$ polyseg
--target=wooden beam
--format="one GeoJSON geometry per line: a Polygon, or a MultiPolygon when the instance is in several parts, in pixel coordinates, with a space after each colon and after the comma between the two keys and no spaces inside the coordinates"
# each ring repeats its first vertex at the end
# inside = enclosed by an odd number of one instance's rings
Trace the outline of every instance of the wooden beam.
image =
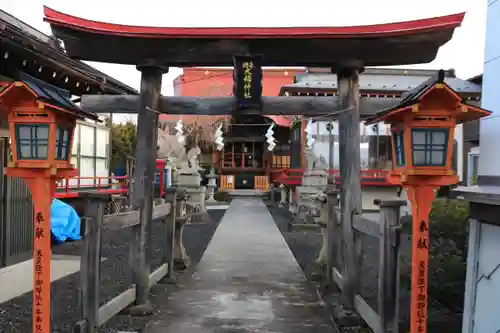
{"type": "Polygon", "coordinates": [[[98,322],[99,326],[98,327],[102,326],[133,302],[134,302],[136,293],[136,288],[135,286],[123,292],[116,296],[106,303],[99,308],[99,318],[98,322]]]}
{"type": "Polygon", "coordinates": [[[131,258],[133,258],[133,280],[136,286],[136,295],[135,300],[136,310],[146,312],[149,304],[149,277],[151,253],[153,206],[154,189],[153,184],[155,179],[158,120],[158,114],[151,111],[158,109],[163,70],[158,68],[150,67],[139,67],[141,74],[141,84],[140,95],[137,99],[138,103],[138,115],[137,138],[135,157],[136,162],[133,176],[134,184],[131,201],[133,210],[139,210],[140,223],[132,228],[134,239],[131,243],[131,258]]]}
{"type": "Polygon", "coordinates": [[[129,212],[124,212],[105,216],[102,227],[105,230],[117,230],[137,225],[140,223],[139,218],[139,211],[127,211],[129,212]]]}
{"type": "Polygon", "coordinates": [[[387,201],[375,200],[374,203],[380,207],[379,231],[380,235],[379,244],[378,289],[378,304],[377,308],[381,324],[381,332],[397,332],[399,323],[399,312],[400,262],[399,257],[400,231],[400,211],[402,206],[406,205],[406,201],[400,200],[393,200],[387,201]]]}
{"type": "Polygon", "coordinates": [[[345,279],[341,273],[336,267],[332,267],[332,273],[331,271],[333,281],[334,281],[338,288],[342,291],[344,287],[345,279]]]}
{"type": "MultiPolygon", "coordinates": [[[[105,216],[101,227],[105,230],[119,230],[125,228],[131,227],[140,224],[140,216],[139,211],[135,210],[105,216]]],[[[171,213],[171,207],[170,203],[165,203],[153,207],[153,211],[152,218],[154,220],[166,217],[168,215],[171,213]]]]}
{"type": "Polygon", "coordinates": [[[104,203],[105,197],[100,197],[89,195],[83,195],[86,202],[85,215],[84,234],[83,238],[84,242],[83,251],[80,264],[81,265],[80,280],[81,285],[80,294],[82,314],[88,329],[85,333],[92,332],[98,327],[99,309],[99,294],[100,278],[102,225],[104,212],[104,203]]]}
{"type": "Polygon", "coordinates": [[[292,226],[292,230],[299,231],[319,231],[322,229],[321,225],[317,224],[307,223],[292,223],[291,226],[292,226]]]}
{"type": "Polygon", "coordinates": [[[148,283],[149,288],[153,287],[154,285],[158,284],[159,281],[168,274],[168,271],[172,268],[168,266],[168,263],[163,263],[162,265],[152,272],[149,276],[149,285],[148,283]]]}
{"type": "Polygon", "coordinates": [[[171,204],[169,203],[164,203],[153,207],[152,220],[161,219],[163,219],[171,213],[171,204]]]}
{"type": "Polygon", "coordinates": [[[357,214],[353,214],[353,221],[352,221],[354,229],[365,234],[372,236],[378,239],[379,238],[381,237],[381,233],[379,223],[378,221],[371,220],[361,215],[357,214]]]}
{"type": "MultiPolygon", "coordinates": [[[[263,111],[247,109],[236,112],[239,114],[290,115],[325,116],[341,110],[338,96],[317,97],[285,96],[277,97],[263,97],[263,111]]],[[[169,114],[190,115],[232,115],[235,111],[235,99],[231,97],[182,97],[176,96],[172,97],[162,96],[159,103],[158,112],[169,114]]],[[[137,113],[139,109],[139,96],[129,95],[83,95],[80,107],[86,111],[97,113],[137,113]]],[[[392,98],[370,98],[366,97],[359,100],[359,110],[362,117],[374,116],[378,111],[392,107],[398,103],[400,99],[392,98]]]]}
{"type": "Polygon", "coordinates": [[[380,317],[376,311],[364,300],[362,296],[358,295],[355,295],[354,302],[354,307],[357,312],[363,319],[370,328],[374,333],[381,333],[388,332],[381,329],[381,322],[380,317]]]}

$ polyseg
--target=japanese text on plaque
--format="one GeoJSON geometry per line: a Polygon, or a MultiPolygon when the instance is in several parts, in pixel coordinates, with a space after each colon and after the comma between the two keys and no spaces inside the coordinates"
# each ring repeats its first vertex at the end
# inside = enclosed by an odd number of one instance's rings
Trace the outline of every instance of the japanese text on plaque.
{"type": "Polygon", "coordinates": [[[251,92],[252,82],[252,73],[254,66],[253,62],[251,61],[244,61],[242,65],[243,69],[243,73],[244,91],[244,97],[245,99],[252,98],[251,92]]]}

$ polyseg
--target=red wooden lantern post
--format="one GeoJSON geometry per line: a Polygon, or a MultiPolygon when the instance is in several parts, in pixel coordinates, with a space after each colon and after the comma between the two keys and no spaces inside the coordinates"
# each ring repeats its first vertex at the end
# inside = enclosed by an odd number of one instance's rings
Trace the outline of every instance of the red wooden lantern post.
{"type": "Polygon", "coordinates": [[[490,115],[489,111],[466,104],[459,95],[444,82],[444,71],[440,70],[436,76],[423,83],[415,89],[404,94],[400,104],[390,109],[379,112],[376,116],[367,120],[365,124],[371,124],[383,121],[391,125],[393,143],[392,147],[393,169],[387,178],[390,183],[400,185],[406,189],[412,208],[412,255],[411,298],[411,314],[410,333],[427,332],[428,294],[427,295],[428,277],[429,216],[436,191],[442,186],[456,184],[459,179],[451,167],[453,150],[454,132],[456,124],[478,119],[490,115]]]}
{"type": "Polygon", "coordinates": [[[55,191],[57,180],[78,175],[77,171],[70,163],[73,134],[77,119],[90,118],[97,119],[96,115],[84,113],[69,100],[69,93],[28,76],[23,76],[23,81],[13,82],[0,93],[0,102],[8,108],[7,114],[11,139],[12,159],[9,163],[6,171],[8,176],[24,179],[31,193],[34,206],[34,246],[33,250],[34,272],[33,303],[33,333],[51,333],[50,315],[51,306],[50,294],[51,280],[50,276],[51,250],[50,208],[55,191]]]}

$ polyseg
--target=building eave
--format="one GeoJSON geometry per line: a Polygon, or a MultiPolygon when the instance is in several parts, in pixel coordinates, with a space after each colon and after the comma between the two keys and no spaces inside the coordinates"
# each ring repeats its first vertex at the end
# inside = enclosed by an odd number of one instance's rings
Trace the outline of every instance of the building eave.
{"type": "Polygon", "coordinates": [[[81,95],[87,93],[132,94],[138,94],[137,90],[119,81],[80,61],[71,59],[65,52],[54,37],[46,35],[0,9],[0,42],[2,53],[0,57],[0,66],[3,74],[15,80],[19,79],[17,68],[37,78],[71,91],[75,95],[81,95]]]}

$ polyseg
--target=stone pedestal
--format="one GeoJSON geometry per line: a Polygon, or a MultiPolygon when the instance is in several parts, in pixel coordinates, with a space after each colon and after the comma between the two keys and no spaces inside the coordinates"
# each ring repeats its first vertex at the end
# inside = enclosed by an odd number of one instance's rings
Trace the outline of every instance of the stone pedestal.
{"type": "Polygon", "coordinates": [[[280,207],[284,207],[286,205],[287,201],[287,188],[285,185],[282,184],[279,186],[280,190],[280,201],[278,206],[280,207]]]}
{"type": "Polygon", "coordinates": [[[190,188],[184,187],[188,196],[188,201],[187,199],[188,206],[198,206],[201,208],[205,208],[206,188],[207,187],[201,186],[200,186],[196,188],[190,188]]]}
{"type": "Polygon", "coordinates": [[[328,244],[328,237],[326,225],[329,223],[328,218],[328,205],[325,201],[325,203],[319,203],[320,210],[320,214],[319,221],[321,222],[322,226],[322,246],[318,255],[316,262],[321,265],[321,266],[326,265],[327,258],[328,244]]]}
{"type": "Polygon", "coordinates": [[[200,187],[201,179],[201,175],[197,172],[196,171],[192,172],[184,172],[180,171],[178,175],[177,182],[179,186],[179,187],[186,188],[191,188],[200,187]]]}
{"type": "Polygon", "coordinates": [[[181,172],[179,175],[179,187],[185,190],[188,197],[187,201],[188,207],[194,207],[195,211],[204,211],[205,207],[206,187],[200,186],[201,178],[200,174],[196,172],[191,173],[181,172]]]}
{"type": "Polygon", "coordinates": [[[313,265],[311,271],[311,278],[315,281],[321,281],[323,278],[328,259],[328,234],[326,226],[329,222],[328,219],[327,202],[318,202],[319,212],[319,221],[322,225],[321,231],[322,237],[322,242],[321,248],[316,260],[313,265]]]}
{"type": "Polygon", "coordinates": [[[323,170],[307,170],[304,174],[302,181],[302,186],[297,187],[296,191],[297,205],[297,215],[302,219],[307,219],[308,215],[314,218],[319,216],[320,207],[315,199],[315,195],[326,188],[328,183],[328,173],[323,170]]]}
{"type": "Polygon", "coordinates": [[[179,173],[179,172],[176,168],[172,168],[171,171],[171,186],[174,187],[178,187],[179,173]]]}
{"type": "MultiPolygon", "coordinates": [[[[184,216],[179,214],[183,214],[195,212],[201,212],[205,210],[205,203],[206,189],[204,186],[200,186],[201,178],[200,174],[195,170],[186,172],[187,171],[180,171],[178,175],[178,187],[184,190],[187,199],[184,205],[177,205],[182,207],[180,212],[178,211],[178,216],[184,216]]],[[[176,245],[174,253],[174,262],[177,268],[181,269],[186,268],[189,264],[189,259],[184,248],[182,241],[182,234],[184,225],[191,222],[191,219],[181,221],[176,227],[176,245]]]]}
{"type": "MultiPolygon", "coordinates": [[[[187,255],[185,248],[183,244],[183,228],[187,221],[183,219],[179,219],[176,223],[174,237],[174,265],[177,270],[181,270],[186,269],[189,265],[189,258],[187,255]]],[[[176,217],[183,217],[186,213],[186,202],[182,197],[178,199],[176,210],[176,217]]]]}

